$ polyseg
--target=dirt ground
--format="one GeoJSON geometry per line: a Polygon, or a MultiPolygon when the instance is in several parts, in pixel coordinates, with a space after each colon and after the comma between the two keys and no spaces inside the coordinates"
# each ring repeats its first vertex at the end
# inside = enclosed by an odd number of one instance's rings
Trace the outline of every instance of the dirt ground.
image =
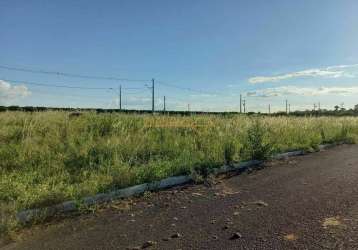
{"type": "Polygon", "coordinates": [[[92,213],[54,221],[44,225],[36,226],[25,230],[15,237],[13,242],[9,242],[2,249],[176,249],[358,249],[358,145],[344,145],[321,152],[267,163],[264,169],[245,173],[237,176],[223,176],[213,179],[202,185],[188,185],[155,193],[147,193],[143,197],[119,201],[103,207],[92,213]]]}

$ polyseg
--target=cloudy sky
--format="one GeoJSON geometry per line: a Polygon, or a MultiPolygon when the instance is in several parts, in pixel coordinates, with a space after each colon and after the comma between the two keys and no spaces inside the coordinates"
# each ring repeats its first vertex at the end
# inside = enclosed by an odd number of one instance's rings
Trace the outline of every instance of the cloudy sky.
{"type": "Polygon", "coordinates": [[[298,1],[276,0],[195,0],[168,1],[164,0],[141,1],[137,0],[105,1],[37,1],[14,0],[0,2],[0,105],[24,105],[116,108],[118,104],[118,86],[122,85],[124,108],[151,109],[151,79],[155,78],[156,107],[161,110],[165,94],[168,109],[187,110],[189,105],[191,110],[224,111],[239,111],[239,95],[243,95],[249,111],[266,111],[270,103],[273,111],[284,110],[286,98],[294,109],[312,109],[314,104],[320,103],[322,108],[329,108],[342,103],[348,108],[358,103],[358,0],[302,0],[298,1]]]}

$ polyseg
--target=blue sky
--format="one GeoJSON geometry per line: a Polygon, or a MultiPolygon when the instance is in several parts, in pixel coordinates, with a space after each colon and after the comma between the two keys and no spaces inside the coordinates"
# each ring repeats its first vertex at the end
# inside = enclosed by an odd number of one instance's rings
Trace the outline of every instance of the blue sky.
{"type": "Polygon", "coordinates": [[[6,0],[0,2],[0,65],[12,67],[90,75],[146,80],[142,82],[114,81],[76,78],[54,75],[16,71],[0,68],[0,104],[115,108],[118,99],[115,91],[56,88],[26,84],[30,82],[60,85],[113,88],[121,84],[125,88],[140,88],[136,90],[123,89],[123,104],[125,108],[151,108],[151,92],[144,84],[150,84],[150,78],[156,78],[156,108],[162,109],[162,96],[166,95],[168,109],[186,110],[188,102],[193,110],[223,111],[239,109],[239,95],[243,93],[249,111],[266,111],[269,103],[273,110],[284,110],[284,99],[289,99],[293,110],[310,108],[319,101],[324,109],[344,102],[346,108],[358,103],[358,0],[302,0],[298,1],[278,0],[222,0],[195,0],[167,1],[163,0],[77,1],[28,1],[6,0]],[[181,88],[170,87],[164,84],[174,85],[181,88]],[[189,88],[196,91],[183,90],[189,88]],[[9,80],[20,81],[15,83],[9,80]]]}

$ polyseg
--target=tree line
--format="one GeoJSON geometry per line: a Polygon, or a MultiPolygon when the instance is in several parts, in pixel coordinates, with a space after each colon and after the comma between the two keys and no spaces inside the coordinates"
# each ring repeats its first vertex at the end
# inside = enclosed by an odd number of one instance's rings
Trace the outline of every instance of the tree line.
{"type": "MultiPolygon", "coordinates": [[[[79,112],[88,112],[88,111],[100,113],[121,113],[144,114],[148,114],[153,112],[150,110],[145,110],[123,109],[122,110],[116,109],[89,108],[66,108],[54,107],[32,106],[0,106],[0,112],[12,111],[33,112],[56,111],[79,112]]],[[[249,112],[245,114],[250,115],[257,115],[286,116],[286,115],[297,116],[358,116],[358,104],[351,109],[346,109],[337,105],[332,110],[324,109],[315,110],[295,111],[290,112],[289,114],[283,111],[269,114],[265,113],[257,112],[249,112]]],[[[159,110],[154,113],[173,115],[182,115],[203,114],[226,115],[232,115],[239,114],[239,112],[216,112],[194,111],[161,111],[159,110]]]]}

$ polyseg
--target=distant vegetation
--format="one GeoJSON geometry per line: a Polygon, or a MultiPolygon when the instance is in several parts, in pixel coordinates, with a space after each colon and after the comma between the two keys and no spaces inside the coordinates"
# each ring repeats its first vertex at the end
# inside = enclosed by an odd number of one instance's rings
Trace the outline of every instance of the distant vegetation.
{"type": "MultiPolygon", "coordinates": [[[[118,113],[141,114],[146,114],[153,112],[150,110],[137,110],[125,109],[121,110],[117,109],[88,108],[66,108],[46,107],[42,107],[26,106],[22,107],[18,106],[0,106],[0,112],[11,111],[31,112],[50,111],[91,111],[99,113],[118,113]]],[[[352,109],[346,109],[337,105],[331,110],[324,109],[316,110],[294,111],[290,112],[289,115],[294,116],[358,116],[358,104],[352,109]]],[[[222,115],[239,114],[239,112],[233,112],[235,111],[227,112],[216,112],[194,111],[165,111],[157,110],[156,113],[160,113],[170,115],[178,115],[201,114],[211,114],[222,115]]],[[[271,114],[256,112],[247,112],[247,115],[252,115],[256,114],[277,116],[281,116],[288,115],[285,111],[280,111],[271,114]]]]}
{"type": "Polygon", "coordinates": [[[5,231],[16,211],[29,208],[46,206],[64,201],[145,182],[157,180],[170,176],[185,174],[200,174],[220,165],[252,159],[265,159],[274,153],[297,149],[316,150],[319,144],[341,141],[355,142],[358,137],[358,118],[350,117],[289,117],[257,116],[230,115],[224,116],[213,115],[189,116],[142,115],[107,113],[85,112],[75,115],[62,111],[34,112],[10,112],[0,112],[0,213],[2,221],[0,230],[5,231]]]}

